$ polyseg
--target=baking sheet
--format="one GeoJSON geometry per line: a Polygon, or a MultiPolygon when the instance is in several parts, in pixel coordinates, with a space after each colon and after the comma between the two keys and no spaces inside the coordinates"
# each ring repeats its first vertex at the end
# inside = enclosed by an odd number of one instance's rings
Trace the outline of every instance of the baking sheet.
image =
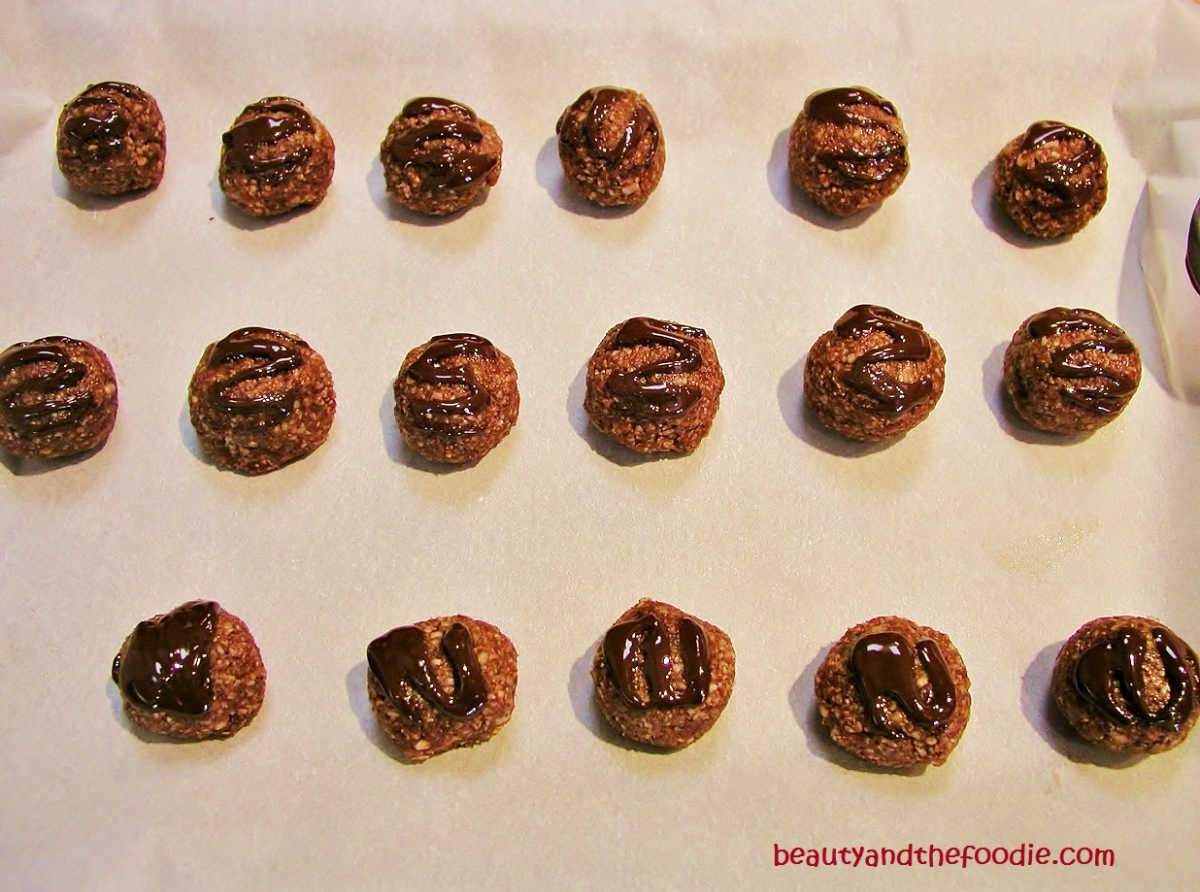
{"type": "Polygon", "coordinates": [[[57,333],[90,339],[108,352],[121,384],[118,425],[102,452],[58,468],[0,468],[4,788],[0,858],[10,888],[781,887],[1043,887],[1049,883],[1113,888],[1174,882],[1194,846],[1197,742],[1139,762],[1108,759],[1067,735],[1047,710],[1046,685],[1058,645],[1085,620],[1113,613],[1156,614],[1194,644],[1200,640],[1197,442],[1200,410],[1172,394],[1136,251],[1145,225],[1146,153],[1161,135],[1163,115],[1115,116],[1114,97],[1137,97],[1165,48],[1200,11],[1187,0],[991,4],[985,11],[942,0],[858,3],[430,4],[10,3],[0,42],[0,195],[6,214],[2,322],[6,343],[57,333]],[[812,677],[829,645],[850,625],[883,612],[905,615],[951,635],[972,674],[973,719],[948,764],[913,775],[872,770],[832,749],[812,713],[812,677]],[[399,763],[371,720],[365,694],[365,643],[393,626],[455,611],[493,621],[515,641],[521,672],[514,718],[493,742],[415,766],[399,763]],[[326,357],[339,397],[330,441],[312,457],[260,479],[221,473],[197,457],[184,391],[205,344],[247,323],[296,330],[326,357]],[[229,741],[182,745],[144,739],[125,723],[107,668],[134,623],[195,597],[215,598],[252,627],[269,670],[267,701],[255,723],[229,741]],[[663,598],[728,630],[739,655],[735,696],[714,731],[682,753],[654,754],[619,744],[591,707],[588,668],[597,637],[640,596],[663,598]],[[691,457],[642,461],[590,433],[582,409],[584,363],[609,325],[639,313],[706,327],[728,378],[713,433],[691,457]],[[922,321],[948,354],[946,394],[928,422],[888,447],[852,447],[817,429],[799,408],[805,350],[848,306],[870,300],[922,321]],[[1146,374],[1130,409],[1108,428],[1077,442],[1041,436],[1014,423],[997,395],[1004,345],[1026,315],[1059,303],[1089,306],[1118,321],[1141,348],[1146,374]],[[444,473],[410,457],[391,425],[390,383],[406,350],[439,332],[481,332],[513,357],[521,379],[522,415],[512,434],[476,468],[444,473]],[[911,138],[912,173],[879,211],[837,225],[813,211],[786,186],[786,132],[808,92],[861,82],[895,101],[911,138]],[[402,103],[420,94],[452,96],[494,123],[505,141],[504,173],[486,203],[451,221],[423,222],[393,210],[384,193],[377,144],[402,103]],[[280,92],[305,100],[337,140],[337,175],[322,206],[272,223],[249,222],[225,206],[214,177],[221,133],[245,103],[280,92]],[[1109,205],[1080,235],[1044,246],[1016,237],[990,210],[991,157],[1033,119],[1060,117],[1094,134],[1110,159],[1109,205]],[[552,134],[557,114],[585,88],[609,82],[646,93],[661,119],[669,158],[659,191],[636,213],[594,212],[564,191],[552,134]],[[156,96],[167,120],[168,160],[163,184],[135,200],[97,200],[70,192],[53,166],[54,127],[60,106],[91,81],[133,80],[156,96]],[[775,867],[775,847],[902,847],[909,845],[1111,848],[1116,867],[775,867]]]}

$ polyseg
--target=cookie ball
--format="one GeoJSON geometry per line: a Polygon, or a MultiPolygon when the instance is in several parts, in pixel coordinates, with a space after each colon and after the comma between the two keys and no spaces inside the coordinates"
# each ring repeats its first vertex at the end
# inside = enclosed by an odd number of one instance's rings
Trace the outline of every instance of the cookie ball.
{"type": "Polygon", "coordinates": [[[814,683],[819,715],[835,743],[847,752],[878,766],[895,768],[944,763],[960,739],[969,718],[971,704],[967,672],[960,655],[948,637],[939,631],[893,615],[874,618],[849,629],[832,648],[816,674],[814,683]]]}
{"type": "Polygon", "coordinates": [[[223,134],[219,168],[219,181],[226,198],[243,212],[253,217],[271,217],[300,207],[319,204],[325,196],[333,176],[335,147],[332,137],[320,121],[298,99],[276,96],[264,98],[244,108],[228,131],[223,134]]]}
{"type": "Polygon", "coordinates": [[[605,634],[597,650],[592,667],[596,701],[603,716],[619,734],[636,742],[671,749],[684,748],[705,734],[715,723],[731,697],[735,676],[735,653],[729,636],[719,628],[663,602],[643,599],[622,614],[605,634]]]}
{"type": "Polygon", "coordinates": [[[192,378],[189,390],[190,415],[202,451],[218,467],[252,475],[273,471],[316,450],[326,439],[335,413],[336,399],[330,374],[321,356],[295,334],[248,326],[207,347],[192,378]]]}
{"type": "Polygon", "coordinates": [[[1052,433],[1075,434],[1090,432],[1112,421],[1132,399],[1141,379],[1140,354],[1122,329],[1092,310],[1057,307],[1029,317],[1016,331],[1004,357],[1004,388],[1017,413],[1033,427],[1052,433]]]}
{"type": "Polygon", "coordinates": [[[367,649],[369,701],[378,724],[406,758],[419,763],[446,751],[487,741],[507,723],[513,710],[517,680],[517,653],[512,643],[495,625],[457,614],[396,628],[371,642],[367,649]]]}
{"type": "Polygon", "coordinates": [[[1057,121],[1038,121],[1008,143],[996,157],[993,175],[995,201],[1023,232],[1034,237],[1048,239],[1075,233],[1084,227],[1104,206],[1107,195],[1107,162],[1100,145],[1087,133],[1057,121]]]}
{"type": "Polygon", "coordinates": [[[409,101],[391,124],[381,146],[380,155],[387,189],[395,200],[405,208],[425,215],[444,216],[464,209],[481,199],[497,182],[501,172],[502,141],[491,124],[479,118],[471,107],[451,100],[433,97],[419,97],[409,101]]]}
{"type": "Polygon", "coordinates": [[[1200,717],[1200,664],[1194,651],[1159,620],[1129,615],[1098,618],[1084,625],[1066,641],[1057,658],[1052,677],[1052,691],[1055,703],[1070,725],[1086,740],[1112,752],[1149,754],[1165,751],[1181,743],[1200,717]]]}
{"type": "Polygon", "coordinates": [[[632,90],[610,87],[596,87],[585,92],[561,114],[556,126],[560,161],[567,181],[581,196],[600,206],[635,206],[644,203],[657,186],[665,167],[665,146],[660,125],[652,107],[643,95],[632,90]]]}
{"type": "Polygon", "coordinates": [[[804,373],[804,397],[818,419],[830,429],[850,439],[871,442],[898,436],[913,428],[930,414],[944,390],[945,356],[939,343],[925,332],[921,324],[880,306],[859,305],[846,312],[830,331],[818,338],[808,353],[804,373]]]}
{"type": "Polygon", "coordinates": [[[265,693],[266,673],[258,647],[245,623],[215,602],[195,600],[139,623],[125,640],[112,663],[111,676],[123,698],[125,712],[132,723],[155,734],[188,740],[229,737],[251,722],[261,707],[265,693]]]}
{"type": "Polygon", "coordinates": [[[57,132],[57,157],[59,168],[67,182],[78,191],[98,195],[117,195],[157,186],[162,179],[166,150],[164,121],[155,99],[139,87],[126,83],[109,81],[91,85],[63,108],[59,118],[57,132]]]}
{"type": "Polygon", "coordinates": [[[79,454],[97,448],[105,443],[114,426],[118,406],[117,385],[112,367],[104,352],[88,342],[60,336],[53,336],[15,344],[0,353],[0,447],[21,458],[52,459],[79,454]]]}
{"type": "Polygon", "coordinates": [[[881,202],[898,190],[909,169],[906,132],[894,105],[865,87],[843,87],[817,92],[808,97],[790,132],[788,148],[788,171],[795,187],[830,214],[844,217],[881,202]]]}
{"type": "Polygon", "coordinates": [[[609,329],[587,365],[585,409],[594,427],[630,449],[643,453],[692,452],[710,430],[724,385],[724,376],[711,339],[703,329],[637,316],[609,329]]]}
{"type": "Polygon", "coordinates": [[[493,449],[509,432],[517,420],[520,402],[515,368],[510,358],[485,338],[473,334],[457,333],[438,336],[408,352],[394,383],[396,421],[408,447],[431,462],[458,464],[476,461],[493,449]]]}

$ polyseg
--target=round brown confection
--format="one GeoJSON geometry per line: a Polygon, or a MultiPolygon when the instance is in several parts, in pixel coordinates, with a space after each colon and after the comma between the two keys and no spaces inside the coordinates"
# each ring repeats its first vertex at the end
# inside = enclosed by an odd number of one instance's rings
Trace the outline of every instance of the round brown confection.
{"type": "Polygon", "coordinates": [[[457,747],[470,746],[487,741],[507,723],[513,710],[517,680],[517,653],[511,641],[495,626],[465,615],[433,618],[413,625],[398,627],[371,642],[367,650],[367,687],[372,710],[381,728],[408,760],[419,762],[457,747]]]}
{"type": "Polygon", "coordinates": [[[635,206],[644,203],[657,186],[665,167],[665,145],[660,124],[651,106],[643,95],[632,90],[613,87],[596,87],[586,91],[561,114],[556,126],[560,161],[567,181],[585,199],[602,206],[635,206]]]}
{"type": "Polygon", "coordinates": [[[960,654],[944,633],[900,617],[882,615],[850,628],[832,648],[816,674],[814,684],[819,714],[835,743],[848,752],[877,766],[895,768],[944,763],[959,741],[970,716],[970,682],[960,654]]]}
{"type": "Polygon", "coordinates": [[[789,172],[794,185],[829,214],[844,217],[881,202],[898,190],[909,169],[906,132],[893,104],[865,87],[843,87],[817,92],[808,97],[790,132],[788,158],[789,172]]]}
{"type": "Polygon", "coordinates": [[[1088,134],[1057,121],[1038,121],[1008,143],[996,157],[993,175],[995,201],[1023,232],[1038,238],[1048,239],[1078,232],[1104,207],[1107,194],[1107,162],[1101,146],[1088,134]]]}
{"type": "Polygon", "coordinates": [[[216,466],[250,475],[270,472],[317,449],[327,438],[337,405],[331,377],[322,357],[295,334],[248,326],[207,347],[192,378],[189,390],[190,415],[202,451],[216,466]]]}
{"type": "Polygon", "coordinates": [[[104,352],[87,342],[60,336],[53,336],[15,344],[0,353],[0,446],[18,457],[52,459],[79,454],[103,445],[113,429],[118,407],[117,385],[112,367],[104,352]]]}
{"type": "Polygon", "coordinates": [[[276,216],[299,207],[319,204],[324,198],[333,177],[335,148],[333,139],[319,119],[297,99],[272,95],[246,106],[223,135],[219,167],[219,183],[226,197],[243,212],[254,217],[276,216]]]}
{"type": "Polygon", "coordinates": [[[945,356],[939,343],[925,332],[920,323],[905,318],[882,306],[860,305],[847,310],[831,330],[820,336],[807,354],[804,375],[804,395],[813,412],[825,426],[847,438],[860,441],[878,441],[903,434],[928,417],[944,390],[945,356]]]}
{"type": "Polygon", "coordinates": [[[477,116],[473,109],[455,101],[434,97],[419,97],[409,101],[391,124],[381,146],[380,155],[387,189],[399,204],[421,214],[443,216],[462,210],[479,200],[496,184],[501,172],[502,142],[493,125],[477,116]]]}
{"type": "Polygon", "coordinates": [[[588,363],[585,408],[593,426],[623,445],[641,453],[692,452],[710,430],[724,385],[724,376],[711,339],[703,329],[637,316],[609,329],[588,363]]]}
{"type": "Polygon", "coordinates": [[[675,750],[689,745],[706,733],[716,722],[732,695],[735,676],[735,653],[729,636],[719,628],[663,602],[642,599],[619,617],[598,645],[592,668],[596,702],[605,718],[623,737],[645,744],[675,750]]]}
{"type": "Polygon", "coordinates": [[[1057,307],[1031,316],[1016,331],[1004,357],[1004,387],[1017,413],[1033,427],[1052,433],[1075,434],[1090,432],[1112,421],[1131,400],[1141,379],[1140,354],[1122,329],[1092,310],[1057,307]]]}
{"type": "Polygon", "coordinates": [[[123,643],[112,664],[111,677],[122,695],[125,713],[132,723],[155,734],[190,740],[229,737],[251,722],[261,707],[265,693],[266,673],[256,642],[244,622],[211,601],[192,601],[138,624],[123,643]]]}
{"type": "Polygon", "coordinates": [[[485,338],[472,334],[456,333],[438,336],[410,351],[403,362],[394,384],[396,422],[409,447],[430,462],[459,464],[476,461],[493,449],[509,432],[517,420],[520,402],[515,368],[510,358],[485,338]]]}
{"type": "Polygon", "coordinates": [[[1122,753],[1159,753],[1182,743],[1200,716],[1200,664],[1194,651],[1159,620],[1133,616],[1114,616],[1096,619],[1082,626],[1062,647],[1055,663],[1052,679],[1052,694],[1061,714],[1083,738],[1110,751],[1122,753]]]}
{"type": "Polygon", "coordinates": [[[126,83],[110,81],[92,85],[64,106],[59,118],[57,132],[57,157],[60,170],[69,184],[81,192],[99,195],[115,195],[155,187],[162,179],[166,150],[164,121],[155,99],[139,87],[126,83]]]}

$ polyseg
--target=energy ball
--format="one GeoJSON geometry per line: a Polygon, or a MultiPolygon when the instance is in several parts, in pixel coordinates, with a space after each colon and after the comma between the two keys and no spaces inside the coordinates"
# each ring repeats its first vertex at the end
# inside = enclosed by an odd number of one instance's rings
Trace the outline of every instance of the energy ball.
{"type": "Polygon", "coordinates": [[[248,326],[207,347],[189,385],[190,416],[202,451],[218,467],[252,475],[273,471],[314,451],[326,440],[337,404],[332,379],[322,357],[295,334],[248,326]]]}
{"type": "Polygon", "coordinates": [[[517,653],[511,641],[494,625],[465,616],[459,615],[435,618],[394,629],[371,642],[367,649],[369,701],[379,726],[409,761],[421,762],[453,748],[476,745],[489,739],[507,723],[513,710],[517,680],[517,653]]]}
{"type": "Polygon", "coordinates": [[[319,120],[297,99],[276,96],[264,98],[244,108],[228,131],[223,134],[219,170],[220,185],[228,200],[246,214],[256,217],[276,216],[299,207],[319,204],[325,196],[333,176],[335,146],[331,136],[319,120]]]}
{"type": "Polygon", "coordinates": [[[57,132],[57,156],[59,168],[67,182],[78,191],[98,195],[117,195],[157,186],[162,179],[166,151],[164,122],[159,107],[153,97],[135,85],[113,81],[92,84],[63,108],[59,118],[57,132]]]}
{"type": "Polygon", "coordinates": [[[1016,331],[1004,357],[1004,387],[1017,413],[1031,426],[1051,433],[1078,434],[1093,431],[1112,421],[1128,404],[1140,383],[1141,369],[1139,353],[1122,329],[1092,310],[1057,307],[1029,317],[1016,331]]]}
{"type": "Polygon", "coordinates": [[[1048,239],[1074,233],[1082,229],[1104,206],[1107,194],[1107,162],[1100,145],[1087,133],[1057,121],[1038,121],[1008,143],[996,157],[993,176],[995,201],[1023,232],[1034,237],[1048,239]]]}
{"type": "Polygon", "coordinates": [[[1159,753],[1182,743],[1200,716],[1200,664],[1194,651],[1160,621],[1136,616],[1115,616],[1096,619],[1084,625],[1065,643],[1056,660],[1052,678],[1053,699],[1064,717],[1083,738],[1105,749],[1120,753],[1159,753]]]}
{"type": "Polygon", "coordinates": [[[864,87],[844,87],[818,92],[808,97],[790,132],[788,159],[789,172],[794,186],[830,214],[845,217],[885,200],[899,188],[909,169],[906,132],[892,103],[864,87]]]}
{"type": "Polygon", "coordinates": [[[926,764],[943,765],[960,739],[970,715],[970,684],[962,658],[946,634],[895,616],[880,616],[850,628],[831,650],[814,677],[819,716],[836,744],[855,756],[882,767],[903,768],[926,764]]]}
{"type": "Polygon", "coordinates": [[[804,396],[816,416],[826,427],[849,439],[871,442],[898,436],[913,428],[930,414],[944,390],[945,356],[938,342],[926,333],[920,323],[905,318],[882,306],[860,305],[849,309],[829,331],[819,337],[808,353],[804,373],[804,396]]]}
{"type": "Polygon", "coordinates": [[[457,333],[438,336],[410,351],[403,362],[394,384],[396,422],[406,442],[413,451],[432,462],[458,464],[476,461],[488,453],[506,436],[517,420],[520,400],[517,385],[517,374],[511,359],[485,338],[473,334],[457,333]]]}
{"type": "Polygon", "coordinates": [[[594,427],[625,446],[640,453],[691,453],[710,430],[724,385],[724,377],[712,341],[703,329],[637,316],[609,329],[587,365],[585,409],[594,427]]]}
{"type": "Polygon", "coordinates": [[[596,87],[585,92],[561,114],[556,126],[560,159],[566,180],[583,197],[599,206],[635,206],[644,203],[657,186],[665,165],[665,147],[659,122],[651,106],[644,96],[632,90],[610,87],[596,87]]]}
{"type": "Polygon", "coordinates": [[[491,124],[479,118],[471,107],[451,100],[433,97],[419,97],[409,101],[391,124],[381,146],[380,155],[387,189],[399,204],[420,214],[443,216],[462,210],[479,200],[497,182],[501,172],[502,141],[491,124]]]}
{"type": "Polygon", "coordinates": [[[0,447],[21,458],[54,459],[83,453],[103,445],[113,429],[118,407],[117,385],[112,366],[103,351],[89,343],[66,337],[55,336],[15,344],[0,353],[0,447]]]}
{"type": "Polygon", "coordinates": [[[712,728],[731,697],[735,675],[735,654],[729,636],[719,628],[663,602],[643,599],[622,614],[606,633],[597,649],[592,668],[596,701],[603,716],[621,735],[633,741],[669,749],[679,749],[691,744],[712,728]]]}
{"type": "Polygon", "coordinates": [[[112,663],[111,676],[123,698],[125,712],[132,723],[155,734],[190,740],[231,736],[251,722],[260,709],[265,694],[266,674],[259,650],[245,623],[215,602],[195,600],[138,624],[126,639],[112,663]]]}

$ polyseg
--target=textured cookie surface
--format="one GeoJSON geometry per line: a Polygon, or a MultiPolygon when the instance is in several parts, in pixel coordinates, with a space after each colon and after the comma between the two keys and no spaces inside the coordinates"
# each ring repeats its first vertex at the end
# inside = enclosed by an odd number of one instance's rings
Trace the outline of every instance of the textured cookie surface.
{"type": "Polygon", "coordinates": [[[295,334],[257,327],[246,327],[207,347],[191,380],[189,398],[191,420],[205,455],[217,466],[247,474],[259,474],[272,471],[315,450],[326,440],[337,404],[332,379],[322,357],[295,334]]]}
{"type": "Polygon", "coordinates": [[[517,681],[517,652],[509,639],[494,625],[462,615],[435,618],[394,629],[371,642],[367,649],[368,663],[367,685],[370,703],[378,724],[406,758],[419,763],[454,748],[474,745],[488,740],[509,720],[514,706],[517,681]]]}
{"type": "Polygon", "coordinates": [[[659,183],[665,166],[665,144],[660,123],[648,101],[643,95],[632,90],[608,86],[589,89],[564,110],[556,125],[560,161],[567,182],[583,197],[601,206],[630,206],[644,203],[659,183]]]}
{"type": "Polygon", "coordinates": [[[728,635],[717,627],[663,602],[643,599],[620,616],[601,641],[593,661],[592,672],[596,701],[603,716],[622,736],[634,741],[671,750],[688,746],[712,728],[730,699],[735,679],[735,653],[728,635]]]}
{"type": "Polygon", "coordinates": [[[859,758],[883,767],[902,768],[925,764],[942,765],[959,741],[970,715],[970,684],[963,661],[949,638],[941,632],[895,616],[880,616],[850,628],[832,648],[816,674],[814,686],[820,718],[836,744],[859,758]]]}
{"type": "Polygon", "coordinates": [[[609,329],[589,361],[587,370],[585,408],[593,426],[627,447],[642,453],[692,452],[710,430],[724,386],[724,376],[711,339],[703,329],[644,317],[635,317],[609,329]]]}
{"type": "Polygon", "coordinates": [[[87,342],[60,336],[15,344],[0,353],[0,446],[18,457],[52,459],[74,455],[96,448],[106,441],[114,425],[118,407],[117,386],[112,366],[104,352],[87,342]]]}
{"type": "Polygon", "coordinates": [[[152,96],[133,84],[109,81],[91,85],[63,108],[59,118],[57,132],[57,157],[60,171],[71,186],[82,192],[100,195],[116,195],[157,186],[162,178],[166,154],[165,127],[160,109],[152,96]]]}
{"type": "Polygon", "coordinates": [[[1098,618],[1084,625],[1066,641],[1056,660],[1052,680],[1052,694],[1060,712],[1083,738],[1110,751],[1125,753],[1159,753],[1182,743],[1200,716],[1200,664],[1194,651],[1160,621],[1135,615],[1098,618]]]}
{"type": "Polygon", "coordinates": [[[156,734],[184,739],[229,737],[249,723],[259,711],[265,694],[266,672],[255,640],[243,621],[210,601],[192,601],[138,624],[125,641],[112,663],[111,676],[121,693],[126,714],[132,723],[156,734]]]}

